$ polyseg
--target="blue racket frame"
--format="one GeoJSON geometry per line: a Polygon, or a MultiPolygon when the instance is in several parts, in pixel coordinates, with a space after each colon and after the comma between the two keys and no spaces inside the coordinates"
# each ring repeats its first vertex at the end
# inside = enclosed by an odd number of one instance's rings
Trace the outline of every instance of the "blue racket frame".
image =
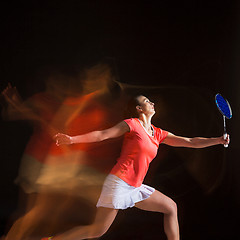
{"type": "MultiPolygon", "coordinates": [[[[226,122],[226,118],[229,119],[233,118],[232,117],[232,111],[229,103],[226,99],[222,97],[222,95],[218,93],[217,95],[216,93],[215,100],[216,104],[218,109],[223,116],[224,131],[224,135],[225,139],[227,137],[226,122]]],[[[223,145],[226,147],[227,147],[227,145],[223,145]]]]}

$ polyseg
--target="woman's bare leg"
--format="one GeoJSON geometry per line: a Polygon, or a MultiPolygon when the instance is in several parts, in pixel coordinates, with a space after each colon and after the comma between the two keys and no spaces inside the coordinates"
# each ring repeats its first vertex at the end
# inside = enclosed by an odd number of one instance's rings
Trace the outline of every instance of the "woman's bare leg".
{"type": "Polygon", "coordinates": [[[135,208],[136,207],[140,209],[149,211],[160,212],[164,214],[164,229],[167,236],[168,240],[179,240],[179,229],[177,215],[177,206],[175,202],[167,196],[156,190],[155,191],[150,197],[145,200],[142,201],[135,204],[135,208]]]}
{"type": "Polygon", "coordinates": [[[101,236],[108,230],[115,218],[117,214],[118,210],[114,209],[108,208],[99,207],[97,210],[96,217],[94,223],[90,225],[86,226],[82,226],[73,228],[73,229],[68,231],[53,238],[53,240],[78,240],[83,239],[96,238],[101,236]]]}

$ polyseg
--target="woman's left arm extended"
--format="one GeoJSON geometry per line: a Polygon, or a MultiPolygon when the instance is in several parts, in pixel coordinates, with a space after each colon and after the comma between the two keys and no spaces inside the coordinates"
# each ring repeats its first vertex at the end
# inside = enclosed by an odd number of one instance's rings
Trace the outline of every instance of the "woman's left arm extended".
{"type": "Polygon", "coordinates": [[[228,134],[226,139],[225,140],[223,136],[219,137],[206,138],[202,137],[194,137],[192,138],[177,136],[171,133],[168,133],[167,137],[164,139],[163,143],[171,146],[178,147],[200,148],[202,148],[220,144],[229,144],[230,140],[229,136],[228,134]]]}

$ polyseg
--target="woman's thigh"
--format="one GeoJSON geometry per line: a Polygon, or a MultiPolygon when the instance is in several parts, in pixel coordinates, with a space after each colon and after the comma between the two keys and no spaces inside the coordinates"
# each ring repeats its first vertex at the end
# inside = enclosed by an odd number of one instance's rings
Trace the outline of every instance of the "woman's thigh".
{"type": "Polygon", "coordinates": [[[151,196],[150,197],[142,201],[135,204],[135,208],[136,207],[140,209],[148,211],[161,212],[166,214],[170,213],[177,208],[176,205],[176,203],[170,198],[160,192],[156,190],[151,194],[151,196]]]}

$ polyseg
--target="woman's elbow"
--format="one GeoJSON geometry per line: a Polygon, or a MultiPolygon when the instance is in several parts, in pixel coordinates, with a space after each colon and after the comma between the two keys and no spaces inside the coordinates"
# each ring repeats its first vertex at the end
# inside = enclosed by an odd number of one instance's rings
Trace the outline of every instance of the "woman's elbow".
{"type": "Polygon", "coordinates": [[[101,142],[102,141],[106,140],[110,138],[108,133],[104,131],[97,131],[96,133],[96,137],[97,141],[101,142]]]}
{"type": "Polygon", "coordinates": [[[197,139],[193,138],[192,137],[189,141],[189,144],[191,148],[200,148],[204,147],[202,143],[200,143],[202,142],[197,139]]]}
{"type": "Polygon", "coordinates": [[[185,147],[192,148],[199,148],[198,143],[192,138],[187,138],[185,141],[185,147]]]}

